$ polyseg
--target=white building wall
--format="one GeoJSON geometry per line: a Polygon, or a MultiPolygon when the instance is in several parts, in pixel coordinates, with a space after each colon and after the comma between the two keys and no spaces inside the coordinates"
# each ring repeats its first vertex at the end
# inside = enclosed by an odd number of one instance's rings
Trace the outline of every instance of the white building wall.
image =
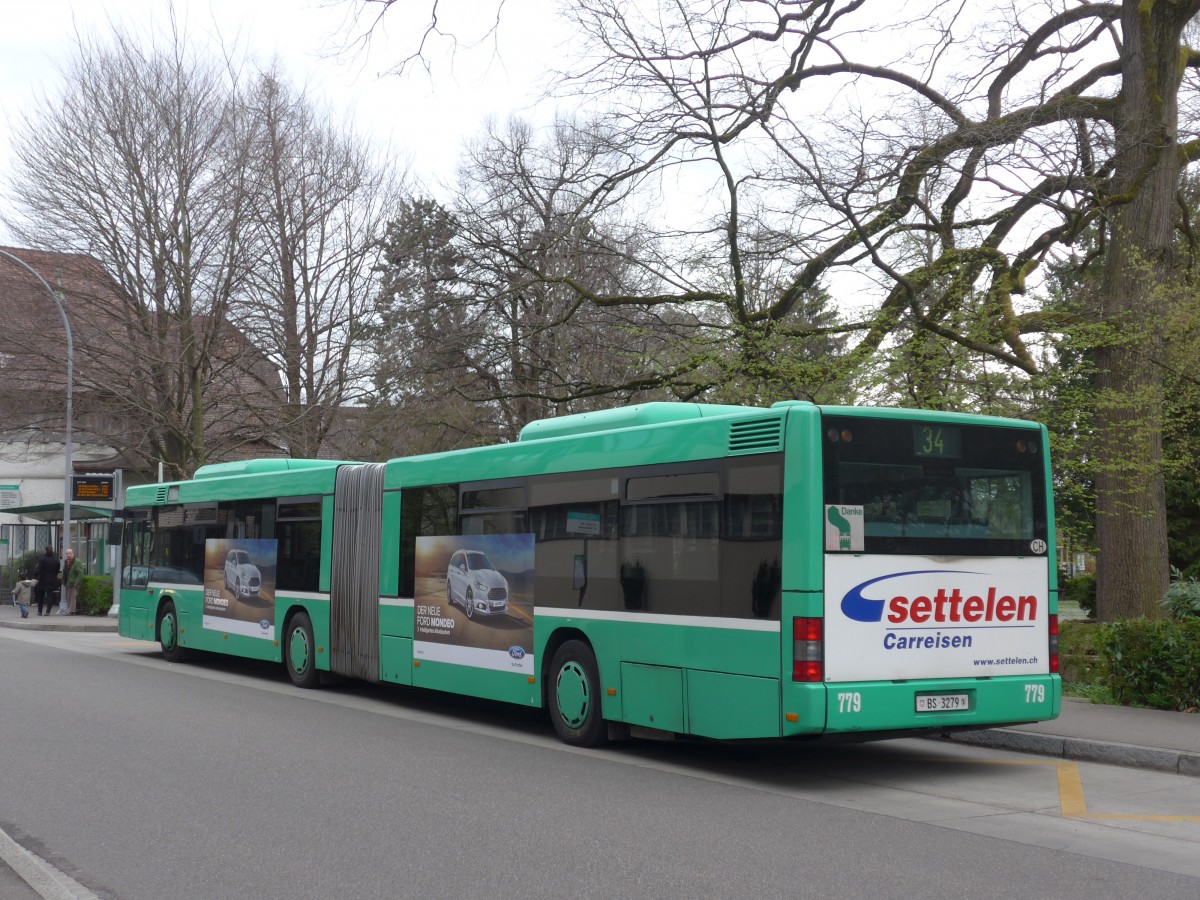
{"type": "MultiPolygon", "coordinates": [[[[31,431],[0,436],[0,526],[26,526],[22,528],[0,528],[0,539],[9,543],[0,543],[0,565],[6,566],[12,559],[31,549],[38,549],[46,543],[59,544],[57,539],[51,540],[49,527],[39,520],[6,512],[8,508],[44,505],[62,505],[66,496],[65,441],[31,431]]],[[[78,472],[90,460],[110,459],[114,452],[112,448],[96,443],[72,441],[72,465],[78,472]]],[[[110,504],[86,504],[104,507],[110,504]]]]}

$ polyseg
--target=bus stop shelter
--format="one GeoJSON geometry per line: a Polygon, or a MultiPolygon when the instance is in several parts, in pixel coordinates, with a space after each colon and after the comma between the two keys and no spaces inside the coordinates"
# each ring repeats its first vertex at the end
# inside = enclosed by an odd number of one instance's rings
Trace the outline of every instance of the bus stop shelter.
{"type": "MultiPolygon", "coordinates": [[[[0,523],[0,559],[5,581],[10,581],[11,563],[30,551],[41,552],[45,546],[51,546],[60,559],[65,551],[60,545],[63,516],[63,503],[4,508],[0,512],[26,520],[21,523],[0,523]]],[[[76,551],[76,558],[82,561],[88,574],[109,574],[111,568],[107,552],[114,513],[112,508],[71,503],[71,527],[70,546],[76,551]]]]}

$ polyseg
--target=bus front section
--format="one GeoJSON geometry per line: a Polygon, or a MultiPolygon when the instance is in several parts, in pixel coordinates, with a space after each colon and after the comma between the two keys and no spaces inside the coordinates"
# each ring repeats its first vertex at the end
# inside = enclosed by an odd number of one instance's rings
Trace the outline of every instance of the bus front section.
{"type": "MultiPolygon", "coordinates": [[[[1058,715],[1062,699],[1057,650],[1057,601],[1054,581],[1053,524],[1046,433],[1039,425],[1011,420],[902,410],[826,409],[820,419],[822,494],[820,530],[823,540],[820,614],[792,621],[793,652],[792,691],[797,693],[796,709],[813,711],[816,688],[823,688],[824,733],[870,735],[929,730],[948,731],[1050,719],[1058,715]]],[[[803,715],[791,726],[804,734],[803,715]]]]}

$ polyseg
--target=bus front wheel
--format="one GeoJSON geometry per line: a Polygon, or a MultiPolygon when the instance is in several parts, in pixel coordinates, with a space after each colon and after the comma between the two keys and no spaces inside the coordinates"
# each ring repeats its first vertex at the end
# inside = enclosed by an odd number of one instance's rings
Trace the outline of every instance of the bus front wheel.
{"type": "Polygon", "coordinates": [[[184,650],[179,643],[179,635],[178,616],[173,601],[167,600],[160,608],[157,625],[157,629],[162,655],[165,661],[172,663],[183,661],[185,654],[184,650]]]}
{"type": "Polygon", "coordinates": [[[588,644],[578,640],[570,640],[561,645],[553,656],[548,686],[550,713],[553,725],[561,740],[572,746],[593,747],[603,744],[607,738],[607,726],[602,716],[598,667],[594,654],[588,644]]]}
{"type": "Polygon", "coordinates": [[[284,648],[284,659],[289,677],[293,684],[301,688],[312,688],[317,686],[319,679],[315,656],[315,642],[310,618],[306,612],[301,611],[294,614],[289,620],[286,629],[284,648]]]}

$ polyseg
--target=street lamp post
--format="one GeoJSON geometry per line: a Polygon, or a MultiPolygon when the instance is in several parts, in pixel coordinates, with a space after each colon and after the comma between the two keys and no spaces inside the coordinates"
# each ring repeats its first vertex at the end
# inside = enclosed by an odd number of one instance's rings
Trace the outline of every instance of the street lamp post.
{"type": "Polygon", "coordinates": [[[71,329],[62,299],[57,295],[46,280],[34,269],[18,257],[0,248],[0,255],[14,262],[30,273],[46,290],[61,315],[66,335],[67,347],[66,423],[65,434],[65,448],[64,503],[62,537],[62,551],[64,555],[70,544],[72,480],[72,436],[73,414],[73,341],[71,329]]]}

